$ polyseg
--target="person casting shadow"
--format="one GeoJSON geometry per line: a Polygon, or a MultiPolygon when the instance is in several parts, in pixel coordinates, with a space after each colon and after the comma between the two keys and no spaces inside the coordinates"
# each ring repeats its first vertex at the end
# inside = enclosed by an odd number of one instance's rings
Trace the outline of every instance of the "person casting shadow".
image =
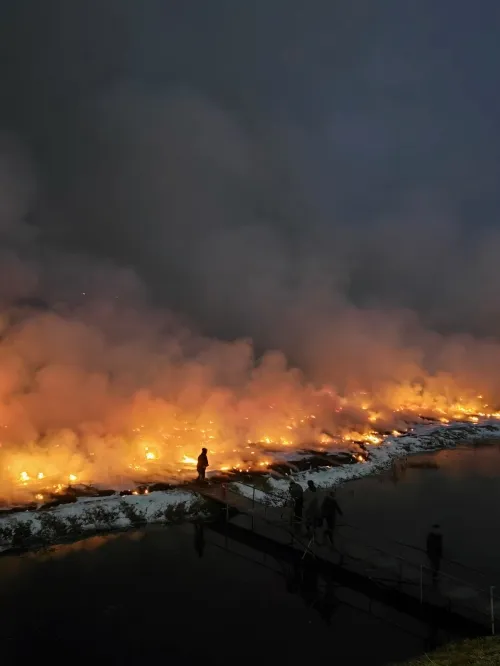
{"type": "Polygon", "coordinates": [[[337,514],[342,516],[343,514],[342,510],[337,501],[335,491],[331,490],[324,500],[321,509],[322,517],[326,524],[326,528],[324,533],[325,541],[329,541],[331,546],[334,547],[334,533],[335,531],[337,514]]]}
{"type": "Polygon", "coordinates": [[[205,482],[206,470],[209,465],[207,454],[207,449],[203,447],[201,453],[198,457],[197,462],[197,469],[198,475],[197,482],[205,482]]]}

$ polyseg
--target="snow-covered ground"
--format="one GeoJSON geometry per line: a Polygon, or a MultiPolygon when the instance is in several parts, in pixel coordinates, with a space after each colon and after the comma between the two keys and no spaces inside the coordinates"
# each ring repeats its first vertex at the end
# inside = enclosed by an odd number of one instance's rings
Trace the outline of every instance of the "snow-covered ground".
{"type": "Polygon", "coordinates": [[[196,493],[177,490],[138,495],[80,498],[74,503],[60,505],[51,510],[22,512],[9,515],[0,519],[0,551],[15,548],[52,543],[66,539],[77,538],[95,531],[107,531],[143,525],[147,523],[172,522],[184,519],[187,515],[195,513],[200,505],[200,498],[196,493]]]}
{"type": "MultiPolygon", "coordinates": [[[[202,506],[200,496],[193,492],[182,490],[169,490],[140,495],[80,498],[74,503],[60,505],[50,510],[14,513],[0,518],[0,551],[33,545],[47,544],[66,539],[77,538],[96,531],[121,529],[159,522],[175,522],[200,511],[202,506]]],[[[332,487],[341,483],[377,472],[390,466],[395,459],[421,452],[454,447],[461,443],[500,437],[500,421],[492,420],[480,424],[460,423],[451,423],[447,425],[418,425],[405,435],[386,437],[380,445],[368,447],[369,459],[361,463],[312,469],[308,471],[294,473],[293,478],[305,488],[309,479],[313,479],[318,487],[332,487]]],[[[269,475],[267,485],[271,492],[259,491],[240,483],[233,483],[232,487],[248,497],[255,493],[255,501],[271,503],[281,503],[286,495],[290,478],[279,478],[269,475]]]]}
{"type": "MultiPolygon", "coordinates": [[[[500,438],[500,422],[496,420],[486,420],[480,424],[474,424],[459,422],[442,425],[418,425],[405,435],[387,436],[380,445],[369,447],[369,459],[362,463],[314,469],[293,474],[293,479],[305,489],[310,478],[319,488],[330,488],[349,480],[360,478],[386,469],[398,458],[403,458],[409,455],[454,447],[462,443],[471,443],[476,440],[500,438]]],[[[279,504],[287,493],[290,479],[270,477],[268,482],[271,492],[266,494],[258,490],[259,496],[255,495],[255,499],[273,504],[279,504]]],[[[251,497],[253,493],[252,487],[236,482],[233,486],[243,495],[251,497]]]]}

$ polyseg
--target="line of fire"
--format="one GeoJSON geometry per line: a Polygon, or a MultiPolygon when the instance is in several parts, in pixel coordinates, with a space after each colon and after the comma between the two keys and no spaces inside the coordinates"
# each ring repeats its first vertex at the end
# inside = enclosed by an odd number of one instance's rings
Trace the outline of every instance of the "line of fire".
{"type": "Polygon", "coordinates": [[[374,400],[364,391],[340,398],[332,389],[305,389],[298,401],[296,394],[285,393],[273,401],[267,394],[237,400],[219,395],[208,400],[195,413],[183,412],[177,406],[158,401],[145,401],[131,409],[125,430],[103,435],[65,430],[46,434],[37,441],[20,444],[10,441],[7,426],[0,441],[0,496],[3,510],[18,507],[50,507],[82,495],[108,495],[116,492],[137,494],[184,484],[194,480],[198,453],[203,446],[208,449],[211,481],[234,479],[267,474],[280,475],[317,466],[332,466],[349,463],[362,464],[369,460],[371,450],[391,438],[397,438],[423,423],[446,427],[458,422],[478,423],[500,417],[500,413],[486,402],[482,395],[453,399],[408,386],[381,400],[374,400]]]}

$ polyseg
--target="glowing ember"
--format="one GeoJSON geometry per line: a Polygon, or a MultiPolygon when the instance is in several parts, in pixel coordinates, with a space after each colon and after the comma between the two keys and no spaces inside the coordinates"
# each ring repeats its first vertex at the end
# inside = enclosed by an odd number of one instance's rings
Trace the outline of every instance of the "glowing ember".
{"type": "Polygon", "coordinates": [[[170,402],[141,395],[126,404],[105,429],[109,434],[88,434],[82,430],[77,437],[72,431],[53,431],[38,443],[20,444],[14,438],[10,444],[7,429],[0,450],[0,493],[1,497],[42,501],[48,494],[62,492],[72,483],[113,483],[116,479],[127,480],[130,484],[177,480],[193,476],[201,448],[207,447],[211,472],[265,470],[280,452],[290,453],[295,449],[313,448],[329,451],[349,448],[358,462],[366,462],[366,457],[359,453],[359,445],[369,447],[380,445],[389,434],[396,437],[407,431],[409,423],[432,419],[446,425],[458,420],[474,423],[486,418],[500,418],[500,413],[494,412],[480,396],[449,398],[452,390],[434,390],[430,379],[428,389],[407,384],[393,386],[375,398],[360,390],[341,397],[331,388],[317,389],[299,382],[292,375],[279,386],[258,382],[240,395],[212,388],[191,395],[188,390],[182,400],[170,402]],[[68,468],[76,471],[67,475],[68,468]]]}

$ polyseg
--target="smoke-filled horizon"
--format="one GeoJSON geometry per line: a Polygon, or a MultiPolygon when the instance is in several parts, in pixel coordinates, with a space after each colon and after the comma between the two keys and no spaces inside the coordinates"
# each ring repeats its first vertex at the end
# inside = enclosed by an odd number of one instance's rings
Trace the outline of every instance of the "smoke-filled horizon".
{"type": "Polygon", "coordinates": [[[398,426],[395,409],[454,416],[458,401],[500,402],[499,231],[497,93],[486,70],[499,43],[493,3],[484,2],[470,16],[456,2],[448,14],[428,1],[404,10],[398,2],[315,3],[308,9],[300,2],[256,4],[254,9],[224,2],[173,4],[167,12],[161,2],[47,3],[42,11],[27,0],[3,10],[5,100],[0,117],[0,199],[2,338],[0,344],[0,420],[5,428],[4,450],[24,444],[14,474],[24,474],[26,446],[59,470],[72,465],[55,450],[63,440],[64,456],[76,456],[78,469],[98,450],[109,471],[137,445],[119,438],[145,427],[148,438],[160,438],[171,468],[177,459],[170,446],[191,458],[203,434],[215,440],[219,462],[255,441],[312,438],[323,429],[369,433],[366,409],[388,427],[398,426]],[[182,422],[194,430],[180,445],[171,443],[182,422]],[[457,38],[456,28],[467,25],[469,41],[457,38]],[[346,408],[341,396],[358,396],[346,408]]]}
{"type": "MultiPolygon", "coordinates": [[[[1,143],[2,235],[4,253],[2,291],[4,305],[34,305],[46,309],[91,310],[94,304],[108,303],[112,309],[144,308],[152,319],[186,316],[198,334],[216,331],[221,339],[251,338],[260,351],[279,349],[316,381],[334,383],[341,389],[373,387],[379,381],[419,380],[420,370],[496,375],[497,325],[485,326],[480,312],[491,308],[492,319],[496,313],[487,291],[495,292],[497,263],[485,255],[495,253],[494,228],[479,233],[479,240],[467,242],[466,232],[443,218],[426,218],[426,203],[415,202],[414,208],[391,221],[374,219],[369,226],[341,225],[333,216],[328,227],[320,227],[313,199],[296,204],[305,181],[280,185],[294,173],[293,136],[280,144],[237,127],[229,114],[193,94],[175,91],[167,98],[148,97],[127,87],[112,91],[91,110],[93,117],[89,121],[104,142],[108,163],[97,160],[77,184],[75,217],[59,218],[61,239],[46,233],[36,217],[65,215],[47,205],[36,167],[19,139],[5,134],[1,143]],[[121,242],[128,260],[114,256],[112,249],[99,246],[94,254],[65,242],[63,226],[67,226],[69,240],[74,221],[86,232],[107,235],[105,242],[121,242]],[[109,235],[105,220],[110,208],[120,229],[109,235]],[[113,153],[112,145],[120,145],[128,159],[113,153]],[[494,274],[490,282],[483,279],[484,271],[494,274]],[[477,323],[485,335],[473,335],[477,323]],[[438,313],[432,308],[436,301],[442,305],[438,313]],[[106,185],[97,197],[96,187],[106,185]]],[[[148,314],[143,313],[144,329],[133,333],[148,338],[148,314]]]]}

